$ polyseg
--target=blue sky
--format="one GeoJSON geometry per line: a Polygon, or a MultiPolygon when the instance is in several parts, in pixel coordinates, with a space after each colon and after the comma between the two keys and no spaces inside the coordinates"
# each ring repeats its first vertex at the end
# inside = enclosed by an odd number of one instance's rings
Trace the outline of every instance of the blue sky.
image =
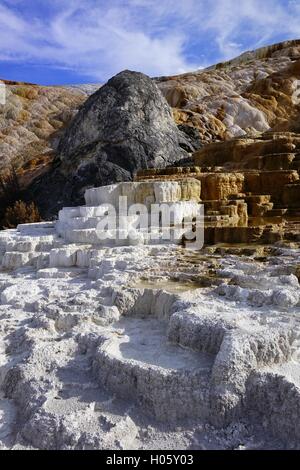
{"type": "Polygon", "coordinates": [[[175,74],[207,66],[236,56],[244,51],[287,39],[300,38],[300,0],[0,0],[0,78],[46,84],[86,83],[103,82],[123,69],[139,70],[152,76],[175,74]]]}

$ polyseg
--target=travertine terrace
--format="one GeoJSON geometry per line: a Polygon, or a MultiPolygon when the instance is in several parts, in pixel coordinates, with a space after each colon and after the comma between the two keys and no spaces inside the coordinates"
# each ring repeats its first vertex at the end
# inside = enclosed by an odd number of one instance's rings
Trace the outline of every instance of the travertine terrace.
{"type": "Polygon", "coordinates": [[[200,183],[200,199],[205,207],[206,243],[273,243],[284,240],[299,241],[300,202],[299,155],[299,134],[283,133],[265,133],[256,138],[233,139],[227,142],[208,145],[194,154],[195,166],[191,167],[159,169],[149,170],[138,172],[137,181],[149,181],[174,179],[182,182],[188,179],[193,179],[200,183]]]}
{"type": "MultiPolygon", "coordinates": [[[[148,234],[158,228],[150,226],[147,232],[134,233],[128,219],[128,233],[122,242],[100,240],[96,228],[104,215],[106,204],[116,205],[117,196],[126,194],[132,202],[156,203],[173,202],[180,217],[193,215],[204,187],[201,178],[160,178],[86,190],[86,206],[62,209],[57,222],[23,225],[0,234],[1,348],[0,363],[1,391],[0,408],[1,414],[0,441],[3,448],[71,449],[138,448],[238,448],[299,447],[300,432],[299,295],[299,242],[276,241],[271,245],[209,245],[198,251],[186,249],[179,244],[158,239],[153,243],[148,234]]],[[[232,216],[240,214],[245,226],[246,202],[240,211],[232,211],[232,216]]],[[[241,176],[229,183],[240,193],[241,176]]]]}

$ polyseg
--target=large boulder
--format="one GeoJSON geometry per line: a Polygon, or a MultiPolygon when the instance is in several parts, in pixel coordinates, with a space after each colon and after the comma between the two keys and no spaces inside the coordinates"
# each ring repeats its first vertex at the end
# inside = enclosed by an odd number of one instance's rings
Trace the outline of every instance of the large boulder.
{"type": "Polygon", "coordinates": [[[87,160],[95,166],[95,171],[99,172],[99,183],[105,177],[105,183],[110,172],[116,173],[123,177],[131,178],[137,169],[156,167],[165,167],[187,157],[187,153],[181,146],[189,150],[186,137],[179,131],[174,122],[171,109],[155,83],[148,77],[141,73],[126,70],[112,78],[86,101],[63,136],[58,149],[63,162],[73,164],[85,164],[87,160]]]}
{"type": "Polygon", "coordinates": [[[62,205],[71,205],[80,203],[83,199],[85,188],[132,180],[137,170],[158,167],[166,167],[188,159],[193,148],[187,137],[176,127],[170,107],[153,80],[141,73],[129,71],[123,71],[111,79],[107,83],[87,99],[66,130],[59,143],[56,168],[34,184],[32,190],[44,215],[48,217],[55,213],[62,205]]]}

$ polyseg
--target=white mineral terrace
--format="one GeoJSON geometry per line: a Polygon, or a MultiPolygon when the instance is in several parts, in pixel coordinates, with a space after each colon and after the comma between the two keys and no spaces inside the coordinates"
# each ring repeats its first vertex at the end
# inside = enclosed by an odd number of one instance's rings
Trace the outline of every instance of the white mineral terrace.
{"type": "Polygon", "coordinates": [[[184,201],[177,182],[155,183],[122,184],[88,190],[86,194],[86,206],[62,209],[57,222],[24,225],[0,233],[0,448],[21,449],[131,449],[156,448],[193,449],[271,448],[300,447],[300,342],[299,247],[280,243],[268,248],[256,246],[251,253],[231,254],[220,246],[193,251],[160,239],[153,244],[145,234],[133,239],[128,235],[121,244],[98,240],[96,228],[103,215],[103,204],[115,204],[119,195],[127,194],[133,203],[177,203],[179,217],[193,216],[200,200],[184,201]]]}

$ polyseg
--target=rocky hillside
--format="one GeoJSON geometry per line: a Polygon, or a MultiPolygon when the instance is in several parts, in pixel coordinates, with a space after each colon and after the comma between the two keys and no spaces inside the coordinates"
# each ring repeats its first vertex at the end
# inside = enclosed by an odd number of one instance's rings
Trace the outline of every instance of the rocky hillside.
{"type": "Polygon", "coordinates": [[[6,105],[0,105],[0,170],[5,170],[11,163],[18,168],[24,167],[24,169],[32,167],[49,159],[49,155],[56,149],[60,131],[72,118],[77,108],[86,98],[86,94],[77,89],[58,87],[47,87],[6,81],[6,105]]]}
{"type": "MultiPolygon", "coordinates": [[[[232,61],[218,64],[208,69],[173,77],[162,77],[155,80],[174,112],[176,123],[196,127],[199,131],[202,139],[207,142],[218,139],[222,140],[250,132],[267,130],[271,127],[279,130],[296,129],[298,111],[297,90],[300,78],[300,40],[285,42],[246,53],[232,61]]],[[[15,160],[21,163],[48,150],[55,150],[57,141],[54,137],[57,131],[70,121],[78,107],[83,103],[88,95],[94,93],[100,85],[86,85],[70,87],[46,87],[6,81],[7,105],[0,108],[0,167],[7,165],[8,161],[15,160]]]]}
{"type": "MultiPolygon", "coordinates": [[[[116,155],[110,154],[109,161],[118,167],[116,173],[111,175],[113,180],[130,179],[126,165],[131,167],[129,173],[142,168],[172,164],[179,160],[187,160],[188,152],[200,149],[204,144],[245,136],[254,138],[267,131],[299,132],[300,39],[278,44],[247,53],[229,62],[218,64],[207,69],[174,77],[162,77],[153,79],[173,110],[173,117],[181,132],[168,122],[167,135],[172,127],[172,141],[175,135],[175,147],[164,144],[159,149],[156,143],[148,155],[150,140],[156,140],[155,120],[162,127],[164,104],[161,116],[149,114],[151,122],[147,128],[148,140],[142,137],[139,147],[138,161],[124,163],[124,154],[122,163],[116,161],[120,149],[110,143],[110,153],[113,146],[116,155]]],[[[108,141],[104,123],[109,116],[110,127],[113,123],[109,111],[111,95],[107,96],[104,108],[99,109],[99,119],[91,119],[91,110],[95,101],[102,104],[103,95],[99,91],[85,103],[86,99],[98,89],[101,85],[87,85],[72,87],[46,87],[6,81],[6,106],[0,105],[0,171],[7,171],[12,162],[17,169],[24,188],[31,186],[31,196],[42,205],[54,190],[56,203],[62,190],[74,193],[68,202],[80,199],[80,192],[86,186],[111,182],[102,172],[111,173],[110,168],[103,169],[103,142],[108,141]],[[85,176],[76,189],[79,167],[83,170],[88,168],[92,160],[96,165],[97,181],[94,181],[95,171],[90,172],[93,176],[90,180],[85,176]],[[50,192],[40,197],[43,187],[47,186],[50,192]],[[80,143],[75,137],[80,127],[80,143]],[[90,134],[91,129],[96,134],[96,140],[90,134]],[[96,149],[100,145],[102,158],[96,149]],[[91,156],[96,150],[97,158],[91,156]],[[70,139],[74,141],[71,148],[70,139]],[[81,111],[75,116],[81,106],[81,111]],[[52,183],[55,179],[55,189],[52,183]]],[[[130,124],[126,132],[121,132],[122,138],[128,141],[132,140],[127,131],[137,128],[137,121],[131,129],[130,124]]],[[[112,104],[118,108],[117,115],[118,120],[122,119],[121,105],[116,101],[112,104]]],[[[131,155],[134,149],[129,143],[126,152],[131,155]]],[[[162,104],[160,94],[156,93],[156,102],[162,104]]],[[[138,142],[141,136],[134,135],[132,139],[138,142]]],[[[136,110],[133,97],[131,110],[136,110]]],[[[156,86],[148,85],[152,92],[156,86]]],[[[58,209],[54,203],[53,211],[58,209]]]]}
{"type": "Polygon", "coordinates": [[[290,130],[299,131],[300,65],[300,40],[294,40],[278,44],[247,53],[229,62],[218,64],[208,69],[175,77],[165,77],[157,79],[160,88],[170,104],[174,109],[174,115],[177,123],[196,127],[199,131],[202,139],[207,142],[214,140],[224,140],[251,133],[262,132],[270,129],[283,131],[290,130]]]}

